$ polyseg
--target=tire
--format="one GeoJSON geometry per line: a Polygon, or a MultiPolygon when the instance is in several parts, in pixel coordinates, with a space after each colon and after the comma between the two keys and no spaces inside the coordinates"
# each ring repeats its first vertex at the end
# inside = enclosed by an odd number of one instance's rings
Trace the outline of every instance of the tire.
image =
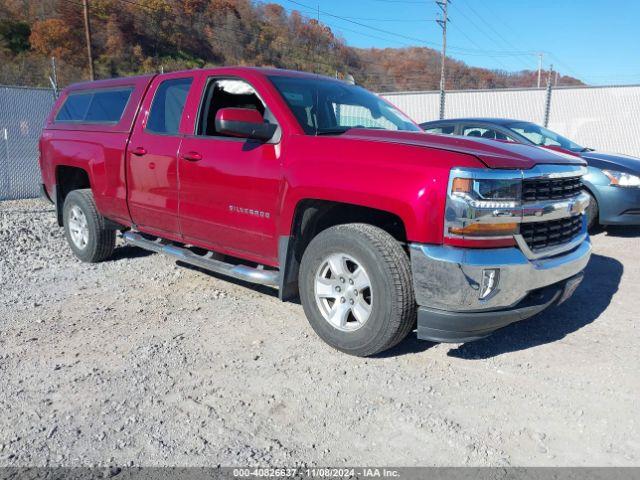
{"type": "Polygon", "coordinates": [[[584,191],[589,197],[589,205],[586,210],[587,220],[587,230],[591,231],[595,230],[599,224],[599,209],[597,201],[593,195],[588,191],[584,191]]]}
{"type": "Polygon", "coordinates": [[[309,244],[303,255],[299,276],[300,296],[305,313],[314,331],[329,345],[345,353],[357,356],[370,356],[391,348],[403,340],[414,327],[416,322],[416,304],[408,255],[397,241],[387,232],[371,225],[355,223],[331,227],[318,234],[309,244]]]}
{"type": "Polygon", "coordinates": [[[75,256],[83,262],[94,263],[102,261],[110,257],[115,247],[115,231],[105,228],[105,219],[98,213],[92,193],[90,189],[82,189],[70,192],[64,201],[63,214],[65,234],[68,242],[75,256]]]}

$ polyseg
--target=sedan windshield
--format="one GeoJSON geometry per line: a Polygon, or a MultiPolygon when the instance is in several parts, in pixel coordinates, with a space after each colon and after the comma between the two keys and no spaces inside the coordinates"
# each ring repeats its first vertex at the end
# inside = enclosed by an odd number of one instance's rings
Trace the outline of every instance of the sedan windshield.
{"type": "Polygon", "coordinates": [[[586,150],[585,148],[560,135],[533,123],[525,122],[519,122],[506,125],[506,127],[518,134],[526,138],[536,145],[541,146],[554,146],[575,152],[581,152],[586,150]]]}
{"type": "Polygon", "coordinates": [[[360,87],[336,80],[317,78],[305,78],[274,75],[270,79],[284,99],[300,124],[307,134],[316,135],[323,135],[341,134],[352,128],[379,129],[383,130],[422,131],[405,114],[374,94],[360,87]]]}

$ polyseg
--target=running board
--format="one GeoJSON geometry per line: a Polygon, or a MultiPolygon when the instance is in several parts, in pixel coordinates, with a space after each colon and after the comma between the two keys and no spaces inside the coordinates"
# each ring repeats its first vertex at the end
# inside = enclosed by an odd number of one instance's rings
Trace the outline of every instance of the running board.
{"type": "Polygon", "coordinates": [[[163,243],[162,239],[154,240],[148,240],[138,233],[129,231],[123,234],[123,238],[126,243],[151,251],[164,254],[173,257],[177,260],[210,271],[218,273],[241,280],[252,283],[270,286],[279,286],[279,271],[275,270],[267,270],[260,268],[255,268],[244,265],[236,265],[220,261],[212,258],[212,253],[202,256],[194,253],[186,248],[176,246],[169,243],[163,243]]]}

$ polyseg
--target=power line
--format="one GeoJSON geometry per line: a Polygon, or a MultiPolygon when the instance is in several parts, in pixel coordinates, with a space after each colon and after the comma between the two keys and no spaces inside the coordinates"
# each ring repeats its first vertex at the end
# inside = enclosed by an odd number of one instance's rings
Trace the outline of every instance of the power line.
{"type": "MultiPolygon", "coordinates": [[[[348,22],[359,26],[365,28],[389,35],[437,48],[441,48],[443,46],[437,43],[387,30],[350,19],[346,17],[338,15],[322,10],[319,12],[326,16],[348,22]]],[[[461,55],[471,53],[489,55],[492,53],[517,55],[518,56],[523,54],[523,52],[490,51],[486,50],[463,48],[465,47],[450,46],[449,49],[461,55]]],[[[310,6],[294,0],[285,0],[288,2],[303,8],[314,14],[317,12],[317,9],[310,6]]],[[[411,47],[416,45],[407,45],[411,47]]],[[[389,41],[389,39],[384,40],[389,41]]]]}
{"type": "MultiPolygon", "coordinates": [[[[438,45],[431,42],[428,42],[423,39],[418,38],[401,34],[391,31],[382,29],[353,20],[350,20],[349,18],[333,14],[329,12],[320,10],[320,13],[330,17],[342,20],[347,22],[385,34],[391,35],[408,40],[416,42],[428,44],[436,46],[438,45]]],[[[310,10],[316,11],[311,7],[301,3],[295,0],[287,0],[288,2],[304,8],[310,10]]]]}
{"type": "MultiPolygon", "coordinates": [[[[514,30],[512,26],[503,20],[490,5],[490,2],[484,2],[482,7],[488,7],[492,12],[492,17],[498,21],[508,30],[514,34],[517,38],[521,35],[514,30]]],[[[570,67],[564,62],[559,59],[557,55],[555,55],[550,52],[542,52],[548,54],[556,59],[556,63],[561,65],[570,72],[571,72],[578,78],[583,77],[570,67]]]]}
{"type": "MultiPolygon", "coordinates": [[[[393,71],[383,72],[374,72],[363,70],[361,78],[368,83],[377,85],[381,88],[386,87],[397,89],[400,83],[406,88],[419,88],[424,89],[425,74],[420,72],[410,73],[403,73],[400,78],[393,71]],[[392,85],[382,85],[383,82],[393,82],[392,85]]],[[[348,70],[353,69],[358,70],[362,69],[362,64],[355,65],[345,64],[345,58],[338,57],[337,51],[329,51],[324,55],[324,59],[313,59],[309,51],[295,50],[293,56],[290,48],[279,53],[278,58],[281,60],[288,55],[293,58],[293,64],[302,65],[298,62],[316,63],[323,65],[333,70],[346,66],[348,70]]],[[[130,11],[138,21],[146,21],[148,18],[138,17],[138,12],[143,16],[142,11],[153,13],[167,13],[136,2],[131,0],[119,0],[123,3],[137,8],[130,11]]],[[[252,40],[262,40],[260,35],[237,29],[224,25],[212,24],[216,30],[228,31],[252,40]]],[[[66,3],[81,7],[81,4],[71,0],[64,0],[66,3]]],[[[101,21],[107,20],[90,11],[90,15],[101,21]]],[[[172,9],[174,13],[181,13],[172,9]]],[[[208,61],[205,57],[202,61],[208,61]]],[[[355,32],[362,34],[364,32],[355,32]]]]}
{"type": "MultiPolygon", "coordinates": [[[[259,35],[236,29],[223,25],[212,24],[213,27],[219,30],[229,31],[239,35],[243,35],[251,39],[256,40],[260,39],[259,35]]],[[[336,69],[336,67],[344,63],[343,60],[336,57],[333,63],[322,61],[313,60],[309,58],[305,58],[304,60],[310,63],[319,63],[332,69],[336,69]]],[[[135,2],[130,0],[119,0],[122,2],[138,7],[151,13],[163,13],[163,12],[135,2]]],[[[63,0],[65,3],[81,7],[83,5],[72,0],[63,0]]],[[[281,52],[284,57],[292,53],[292,46],[281,52]]],[[[88,13],[94,18],[103,21],[107,21],[91,11],[88,13]]],[[[132,12],[130,13],[134,14],[137,12],[132,12]]]]}
{"type": "MultiPolygon", "coordinates": [[[[481,28],[479,26],[471,17],[464,13],[461,8],[459,8],[455,5],[453,5],[457,12],[459,13],[471,23],[471,25],[483,35],[499,47],[501,46],[496,42],[481,28]]],[[[498,60],[498,63],[503,66],[505,70],[510,70],[505,64],[498,60]]],[[[474,45],[478,45],[477,44],[470,39],[474,45]]],[[[495,56],[487,55],[493,58],[497,58],[495,56]]],[[[464,35],[469,38],[465,32],[464,35]]],[[[459,29],[461,31],[463,30],[459,29]]]]}
{"type": "MultiPolygon", "coordinates": [[[[512,43],[505,39],[505,38],[499,31],[494,28],[492,24],[485,19],[471,4],[468,0],[465,0],[464,3],[466,7],[470,9],[474,16],[482,21],[502,42],[507,48],[511,48],[516,49],[516,48],[512,43]]],[[[527,69],[529,64],[526,64],[527,69]]],[[[499,43],[493,42],[497,45],[499,43]]]]}
{"type": "Polygon", "coordinates": [[[378,18],[358,17],[354,17],[348,16],[344,19],[357,20],[365,21],[382,22],[408,23],[421,23],[433,21],[429,19],[398,19],[378,18]]]}
{"type": "Polygon", "coordinates": [[[424,5],[424,1],[414,0],[372,0],[382,3],[392,3],[399,4],[397,3],[404,4],[411,4],[418,5],[416,4],[424,5]]]}

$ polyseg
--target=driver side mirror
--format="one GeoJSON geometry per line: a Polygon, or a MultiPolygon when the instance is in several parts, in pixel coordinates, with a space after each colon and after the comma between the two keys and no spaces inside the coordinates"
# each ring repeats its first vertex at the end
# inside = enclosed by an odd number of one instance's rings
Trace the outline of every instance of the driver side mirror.
{"type": "Polygon", "coordinates": [[[257,110],[245,108],[222,108],[216,114],[215,121],[216,133],[242,138],[254,139],[264,141],[271,139],[277,130],[277,125],[264,123],[263,118],[257,110]]]}

